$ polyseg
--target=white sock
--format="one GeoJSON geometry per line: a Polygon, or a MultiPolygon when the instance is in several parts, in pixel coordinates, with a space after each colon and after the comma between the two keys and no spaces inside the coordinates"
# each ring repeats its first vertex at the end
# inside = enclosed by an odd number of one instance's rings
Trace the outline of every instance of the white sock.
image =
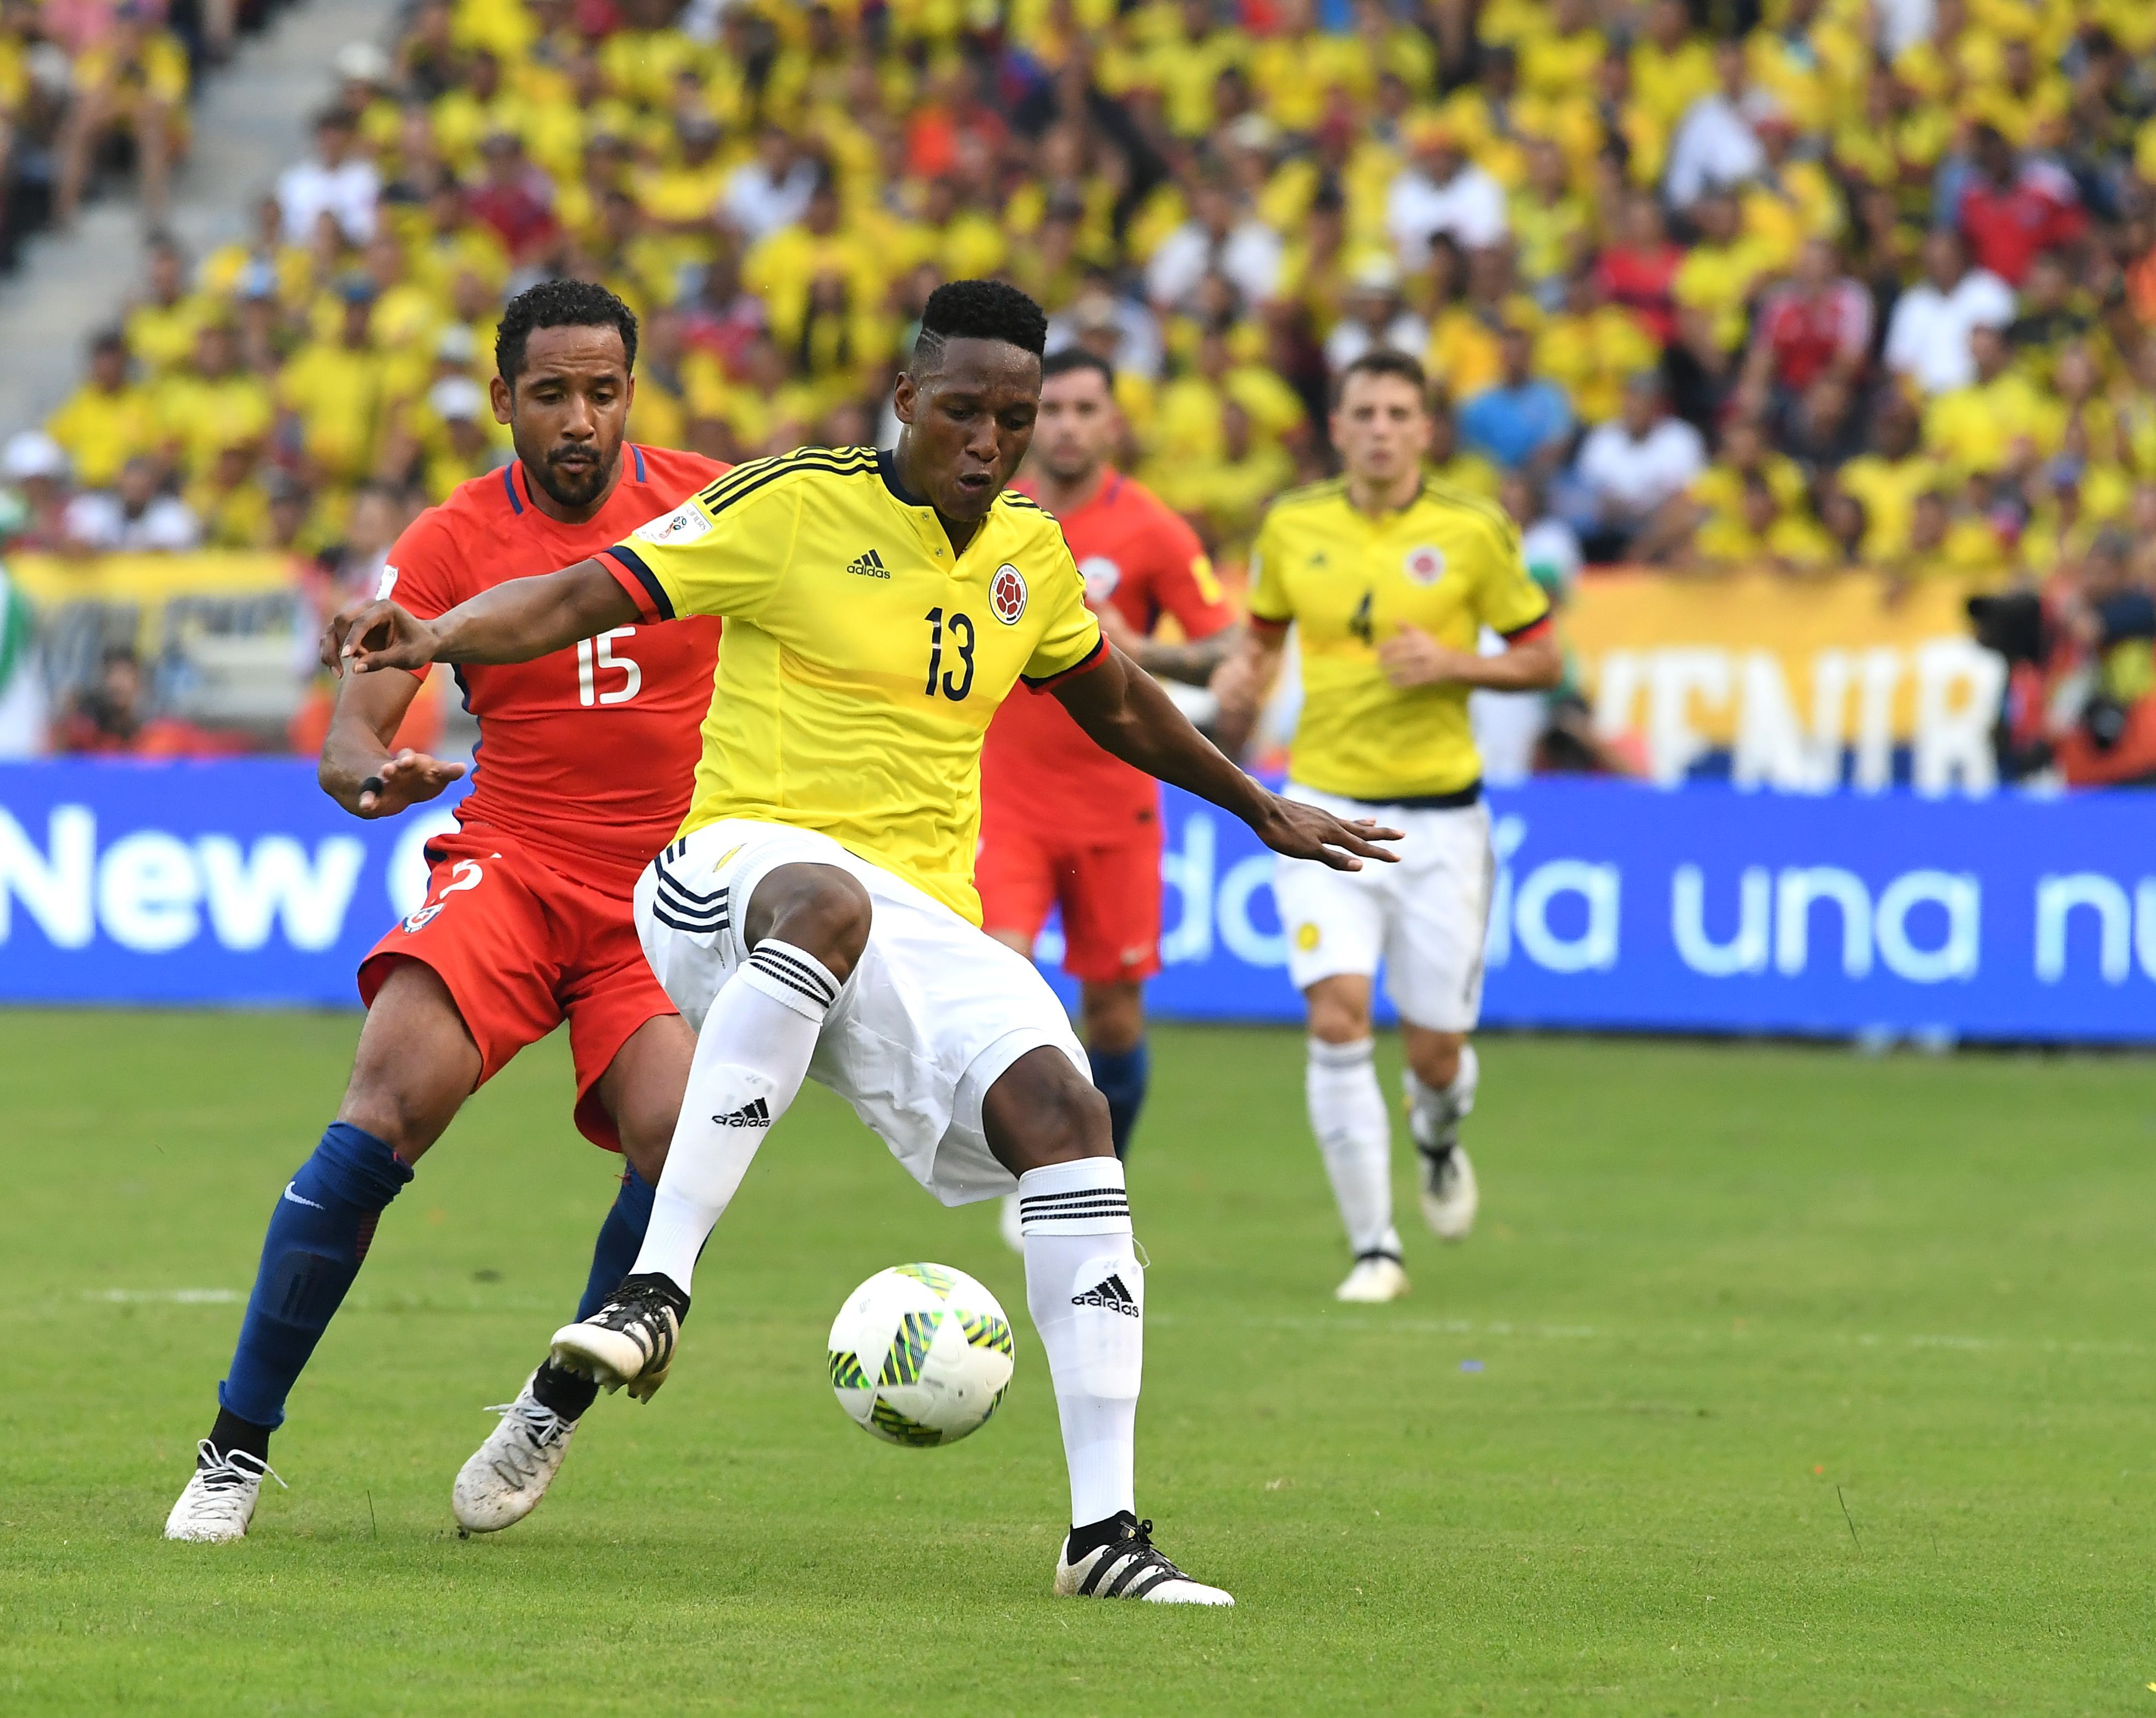
{"type": "Polygon", "coordinates": [[[1052,1374],[1070,1474],[1072,1526],[1089,1526],[1121,1511],[1134,1511],[1134,1425],[1142,1374],[1144,1274],[1135,1253],[1122,1164],[1113,1157],[1096,1157],[1031,1170],[1019,1179],[1029,1306],[1052,1374]]]}
{"type": "Polygon", "coordinates": [[[1337,1044],[1309,1039],[1306,1090],[1309,1115],[1352,1247],[1358,1258],[1374,1253],[1399,1258],[1402,1246],[1392,1219],[1389,1116],[1374,1067],[1373,1039],[1337,1044]]]}
{"type": "Polygon", "coordinates": [[[652,1217],[633,1271],[662,1273],[690,1295],[696,1258],[745,1174],[760,1144],[797,1095],[839,983],[815,956],[778,940],[765,940],[721,987],[701,1029],[680,1116],[655,1193],[652,1217]]]}
{"type": "Polygon", "coordinates": [[[1404,1088],[1409,1101],[1411,1135],[1419,1146],[1433,1147],[1473,1110],[1479,1080],[1479,1062],[1472,1045],[1463,1046],[1454,1080],[1442,1089],[1424,1084],[1410,1068],[1404,1074],[1404,1088]]]}

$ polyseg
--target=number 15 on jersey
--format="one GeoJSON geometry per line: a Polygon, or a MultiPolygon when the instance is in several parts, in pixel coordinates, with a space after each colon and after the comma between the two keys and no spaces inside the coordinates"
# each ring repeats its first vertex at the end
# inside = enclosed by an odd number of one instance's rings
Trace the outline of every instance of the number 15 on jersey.
{"type": "Polygon", "coordinates": [[[613,640],[634,636],[635,628],[618,628],[577,644],[578,700],[581,706],[622,705],[634,699],[641,689],[643,675],[639,663],[613,653],[613,640]],[[619,685],[599,685],[599,674],[619,672],[625,677],[619,685]]]}

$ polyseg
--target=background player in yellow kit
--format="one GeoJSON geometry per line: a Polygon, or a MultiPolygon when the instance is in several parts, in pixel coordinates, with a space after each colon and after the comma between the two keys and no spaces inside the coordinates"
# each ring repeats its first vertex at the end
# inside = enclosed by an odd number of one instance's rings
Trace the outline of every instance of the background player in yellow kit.
{"type": "Polygon", "coordinates": [[[1296,627],[1304,699],[1292,751],[1288,797],[1405,830],[1398,865],[1346,874],[1284,858],[1275,880],[1291,975],[1308,1005],[1307,1107],[1356,1259],[1337,1297],[1367,1301],[1395,1300],[1409,1289],[1392,1214],[1389,1119],[1373,1062],[1372,986],[1381,957],[1404,1037],[1410,1131],[1421,1156],[1424,1215],[1440,1238],[1464,1238],[1474,1220],[1476,1185],[1457,1129],[1474,1103],[1477,1066],[1466,1036],[1477,1020],[1493,858],[1466,699],[1473,687],[1517,690],[1553,686],[1563,671],[1546,597],[1526,570],[1515,526],[1499,508],[1429,480],[1421,464],[1432,428],[1424,373],[1412,357],[1376,350],[1346,367],[1330,420],[1344,474],[1281,496],[1263,521],[1254,553],[1250,631],[1216,678],[1223,748],[1239,753],[1280,668],[1289,625],[1296,627]],[[1476,654],[1484,626],[1507,641],[1502,655],[1476,654]]]}

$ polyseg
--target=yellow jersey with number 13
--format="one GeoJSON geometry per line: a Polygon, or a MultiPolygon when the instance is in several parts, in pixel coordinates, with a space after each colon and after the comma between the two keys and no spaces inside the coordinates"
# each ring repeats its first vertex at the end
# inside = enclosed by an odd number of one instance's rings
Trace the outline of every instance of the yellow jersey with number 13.
{"type": "Polygon", "coordinates": [[[978,756],[992,715],[1022,679],[1035,689],[1097,663],[1106,647],[1055,520],[1024,496],[1005,490],[958,554],[932,507],[903,488],[888,451],[812,449],[742,465],[605,553],[616,577],[649,621],[701,613],[724,618],[713,695],[683,834],[725,818],[749,818],[817,831],[921,888],[978,925],[981,912],[972,880],[979,818],[978,756]]]}
{"type": "Polygon", "coordinates": [[[1548,619],[1549,602],[1526,570],[1517,528],[1501,508],[1429,480],[1399,511],[1372,517],[1351,505],[1343,479],[1286,492],[1267,511],[1254,549],[1250,613],[1260,623],[1297,626],[1303,700],[1290,766],[1294,780],[1316,789],[1360,800],[1386,803],[1469,794],[1479,785],[1481,765],[1467,714],[1468,688],[1456,683],[1395,689],[1378,665],[1378,648],[1408,626],[1458,650],[1475,652],[1482,625],[1517,639],[1548,619]]]}

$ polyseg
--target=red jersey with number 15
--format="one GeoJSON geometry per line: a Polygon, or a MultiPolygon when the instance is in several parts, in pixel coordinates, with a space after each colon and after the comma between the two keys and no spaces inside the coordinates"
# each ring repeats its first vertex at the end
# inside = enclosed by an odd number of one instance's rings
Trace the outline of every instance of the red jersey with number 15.
{"type": "MultiPolygon", "coordinates": [[[[542,860],[592,883],[629,891],[648,860],[672,838],[686,808],[701,746],[700,727],[711,696],[720,623],[693,618],[662,627],[623,627],[523,664],[459,664],[456,677],[481,731],[470,792],[457,808],[462,827],[511,833],[542,860]]],[[[553,572],[597,554],[677,505],[729,468],[698,455],[624,444],[622,478],[607,503],[592,520],[573,526],[555,521],[535,505],[521,463],[467,481],[408,527],[391,549],[382,590],[419,618],[432,618],[503,581],[553,572]]]]}
{"type": "MultiPolygon", "coordinates": [[[[986,736],[981,765],[984,823],[1006,817],[1069,845],[1106,845],[1122,842],[1158,822],[1158,785],[1149,777],[1098,748],[1050,693],[1009,698],[997,713],[986,736]]],[[[1091,500],[1057,518],[1086,585],[1086,601],[1096,612],[1111,604],[1137,633],[1150,636],[1163,616],[1171,614],[1192,641],[1220,632],[1235,618],[1196,534],[1182,517],[1134,480],[1107,469],[1091,500]]]]}

